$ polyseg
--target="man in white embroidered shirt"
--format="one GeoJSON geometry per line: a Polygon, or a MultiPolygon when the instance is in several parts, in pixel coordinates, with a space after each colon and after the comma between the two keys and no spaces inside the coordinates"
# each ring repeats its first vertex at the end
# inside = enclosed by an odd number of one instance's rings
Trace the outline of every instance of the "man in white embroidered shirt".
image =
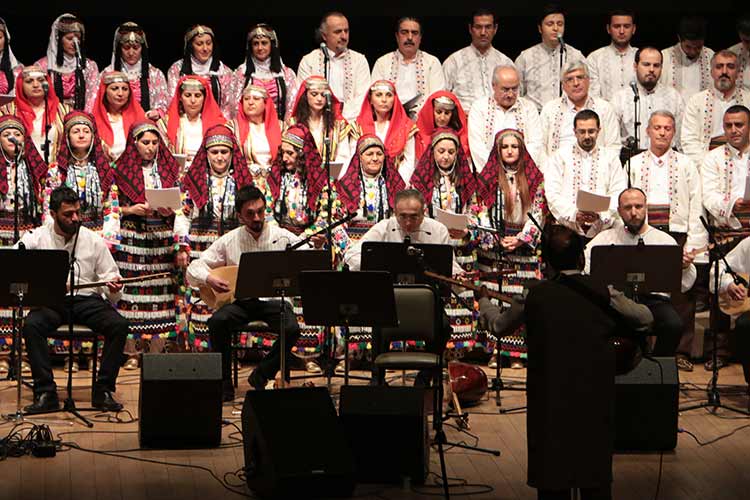
{"type": "Polygon", "coordinates": [[[578,113],[574,119],[575,134],[577,142],[559,150],[548,161],[544,172],[546,194],[550,211],[559,224],[566,226],[589,238],[593,238],[596,234],[612,225],[616,219],[615,196],[628,186],[626,175],[615,152],[597,146],[597,137],[599,133],[599,117],[594,111],[586,109],[578,113]],[[580,190],[611,197],[609,210],[601,212],[579,211],[577,207],[577,195],[580,190]]]}
{"type": "Polygon", "coordinates": [[[633,68],[635,54],[637,49],[629,44],[636,31],[635,17],[632,11],[625,9],[610,11],[606,29],[611,38],[610,45],[594,50],[587,58],[587,64],[591,73],[591,94],[611,102],[613,97],[616,92],[627,87],[633,81],[635,76],[633,68]]]}
{"type": "MultiPolygon", "coordinates": [[[[279,226],[265,223],[265,195],[254,186],[246,186],[238,190],[235,199],[235,210],[243,225],[225,234],[213,243],[198,259],[191,262],[187,270],[188,281],[195,286],[208,285],[215,291],[221,293],[231,291],[230,283],[210,273],[212,269],[224,266],[239,265],[241,255],[246,252],[284,250],[287,245],[297,243],[301,238],[279,226]]],[[[260,320],[266,322],[274,333],[280,334],[280,305],[278,300],[250,298],[232,302],[216,310],[208,321],[210,339],[213,351],[222,353],[223,398],[226,402],[234,399],[234,390],[230,377],[230,347],[232,331],[252,320],[260,320]]],[[[269,380],[273,380],[280,367],[280,347],[277,341],[270,352],[250,375],[248,379],[251,386],[257,390],[264,389],[269,380]]],[[[291,351],[301,333],[290,303],[284,302],[284,316],[286,345],[291,351]]],[[[325,242],[325,237],[319,234],[311,241],[319,249],[325,242]]]]}
{"type": "Polygon", "coordinates": [[[714,51],[704,45],[706,33],[705,20],[698,16],[686,16],[681,19],[678,28],[678,44],[663,50],[663,80],[665,84],[674,87],[682,96],[686,102],[695,94],[711,87],[710,60],[714,56],[714,51]]]}
{"type": "Polygon", "coordinates": [[[384,55],[378,59],[373,66],[372,81],[385,80],[395,82],[397,95],[412,119],[416,116],[428,96],[437,91],[445,88],[445,82],[442,66],[436,57],[420,50],[422,35],[421,21],[413,17],[403,17],[397,23],[396,32],[397,50],[384,55]]]}
{"type": "Polygon", "coordinates": [[[738,76],[737,81],[739,85],[750,90],[750,13],[746,13],[737,20],[736,26],[738,37],[741,41],[728,49],[738,55],[738,76]]]}
{"type": "Polygon", "coordinates": [[[540,166],[542,158],[542,138],[541,125],[535,105],[527,99],[519,96],[519,78],[517,70],[512,66],[506,65],[495,68],[492,79],[493,95],[476,101],[468,115],[469,142],[473,161],[477,172],[481,172],[485,165],[492,149],[495,135],[499,130],[510,129],[518,130],[524,135],[527,150],[536,163],[540,166]]]}
{"type": "Polygon", "coordinates": [[[469,113],[475,100],[481,99],[492,94],[491,80],[494,67],[501,65],[513,65],[512,60],[492,46],[492,42],[498,30],[498,17],[492,12],[485,9],[479,9],[473,13],[468,27],[471,38],[470,45],[450,55],[443,64],[443,70],[445,78],[445,89],[455,94],[465,111],[469,113]]]}
{"type": "Polygon", "coordinates": [[[28,249],[62,249],[72,252],[75,244],[76,272],[75,276],[77,285],[107,281],[106,287],[76,289],[73,297],[67,296],[59,307],[33,309],[26,318],[23,329],[34,381],[34,402],[25,408],[26,413],[39,413],[59,409],[59,402],[49,357],[47,334],[68,322],[72,306],[73,322],[83,324],[105,338],[101,366],[96,384],[93,389],[92,406],[105,411],[119,411],[124,407],[113,398],[119,369],[124,360],[123,352],[129,328],[128,321],[117,312],[113,306],[123,294],[119,271],[106,243],[100,236],[80,224],[80,200],[76,192],[65,186],[52,190],[49,206],[53,224],[47,224],[26,233],[20,241],[28,249]],[[102,297],[105,291],[109,302],[102,297]]]}
{"type": "Polygon", "coordinates": [[[349,38],[349,26],[347,18],[341,12],[329,12],[323,16],[318,32],[321,41],[325,44],[325,48],[321,47],[313,50],[304,56],[299,63],[297,77],[299,84],[311,76],[319,75],[326,78],[334,94],[343,104],[343,115],[347,120],[352,121],[358,116],[362,102],[369,88],[370,80],[370,72],[369,65],[364,55],[348,48],[349,38]],[[328,55],[329,63],[325,64],[325,56],[328,55]]]}

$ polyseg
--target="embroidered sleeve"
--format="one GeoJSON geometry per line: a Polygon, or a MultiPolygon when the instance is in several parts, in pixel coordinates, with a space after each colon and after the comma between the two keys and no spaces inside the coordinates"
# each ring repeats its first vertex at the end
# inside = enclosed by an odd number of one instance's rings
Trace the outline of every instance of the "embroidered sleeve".
{"type": "Polygon", "coordinates": [[[113,183],[103,202],[103,221],[102,236],[106,242],[110,249],[117,249],[121,238],[120,226],[121,212],[119,204],[118,188],[113,183]]]}

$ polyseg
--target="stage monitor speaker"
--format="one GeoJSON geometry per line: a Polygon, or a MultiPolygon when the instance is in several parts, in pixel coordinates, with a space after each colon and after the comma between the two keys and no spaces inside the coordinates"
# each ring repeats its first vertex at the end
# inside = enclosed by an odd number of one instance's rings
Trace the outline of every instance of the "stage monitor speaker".
{"type": "Polygon", "coordinates": [[[657,357],[652,360],[644,358],[631,372],[615,377],[615,449],[619,451],[661,451],[674,449],[677,443],[678,417],[679,381],[675,357],[657,357]]]}
{"type": "Polygon", "coordinates": [[[354,457],[357,480],[363,482],[384,483],[399,482],[407,475],[415,485],[424,483],[429,469],[429,428],[427,424],[427,416],[431,408],[431,397],[432,391],[413,387],[369,386],[342,386],[339,411],[354,457]]]}
{"type": "Polygon", "coordinates": [[[247,391],[241,415],[246,477],[249,488],[264,498],[346,497],[352,495],[355,485],[352,455],[330,395],[325,387],[293,388],[269,391],[247,391]]]}
{"type": "Polygon", "coordinates": [[[142,360],[139,406],[139,439],[141,447],[162,448],[198,448],[219,446],[221,441],[222,403],[221,353],[173,353],[169,354],[144,354],[142,360]]]}

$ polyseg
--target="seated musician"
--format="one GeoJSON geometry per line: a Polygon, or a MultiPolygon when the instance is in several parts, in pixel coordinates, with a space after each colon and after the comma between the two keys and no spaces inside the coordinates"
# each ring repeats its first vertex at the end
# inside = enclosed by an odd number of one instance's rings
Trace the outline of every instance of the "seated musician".
{"type": "MultiPolygon", "coordinates": [[[[288,244],[294,244],[301,240],[297,235],[276,225],[265,223],[266,204],[264,194],[255,186],[245,186],[237,191],[235,198],[235,211],[242,225],[223,235],[188,266],[187,273],[188,281],[195,286],[208,285],[217,293],[231,292],[230,284],[225,280],[211,274],[211,270],[217,267],[239,265],[241,255],[246,252],[284,250],[288,244]]],[[[251,298],[232,302],[215,311],[208,322],[210,340],[213,351],[222,353],[223,400],[228,401],[234,400],[234,389],[231,382],[230,347],[232,333],[236,328],[256,319],[266,322],[274,333],[280,333],[280,305],[278,300],[251,298]]],[[[279,343],[275,342],[269,353],[249,376],[248,381],[255,390],[263,390],[269,381],[274,379],[280,365],[279,343]]],[[[290,303],[284,303],[284,315],[286,344],[291,350],[301,333],[290,303]]],[[[312,240],[313,245],[319,249],[325,242],[325,235],[317,235],[312,240]]]]}
{"type": "MultiPolygon", "coordinates": [[[[583,498],[611,499],[612,463],[612,399],[614,392],[615,356],[609,339],[614,336],[631,336],[633,331],[647,328],[653,319],[649,309],[626,298],[621,292],[594,284],[590,277],[581,275],[584,259],[582,238],[567,227],[555,225],[545,228],[541,255],[549,268],[553,268],[558,275],[531,288],[525,303],[528,350],[527,404],[528,485],[538,489],[538,499],[553,499],[570,498],[570,488],[580,488],[583,498]],[[571,369],[571,360],[575,357],[585,361],[571,369]]],[[[483,303],[483,311],[492,305],[483,303]]]]}
{"type": "MultiPolygon", "coordinates": [[[[646,194],[639,188],[632,187],[624,190],[618,197],[618,212],[624,224],[618,225],[599,234],[585,247],[585,273],[590,273],[591,257],[591,249],[596,246],[609,245],[677,245],[676,241],[666,233],[651,226],[646,222],[647,206],[646,194]]],[[[653,332],[657,339],[652,353],[656,356],[674,356],[683,330],[683,323],[669,298],[661,294],[649,294],[638,297],[639,302],[647,306],[654,317],[653,332]]],[[[693,253],[683,251],[682,264],[682,277],[681,290],[684,292],[691,288],[696,278],[696,270],[693,264],[693,253]]]]}
{"type": "MultiPolygon", "coordinates": [[[[76,192],[64,185],[52,191],[49,206],[53,224],[47,224],[26,233],[20,241],[28,249],[63,249],[70,253],[75,245],[76,272],[75,277],[77,285],[106,281],[106,286],[77,289],[72,300],[73,321],[84,325],[105,338],[101,366],[93,393],[92,407],[106,411],[120,411],[123,407],[113,396],[119,369],[124,359],[123,351],[128,332],[128,321],[119,314],[112,305],[118,301],[122,292],[121,276],[115,262],[103,238],[80,224],[80,200],[76,192]],[[105,291],[110,303],[102,298],[105,291]],[[78,230],[77,243],[74,236],[78,230]]],[[[23,410],[28,413],[39,413],[59,409],[59,403],[49,357],[47,334],[70,320],[71,296],[66,296],[65,301],[57,307],[33,309],[25,320],[23,333],[31,365],[34,384],[34,402],[23,410]]]]}

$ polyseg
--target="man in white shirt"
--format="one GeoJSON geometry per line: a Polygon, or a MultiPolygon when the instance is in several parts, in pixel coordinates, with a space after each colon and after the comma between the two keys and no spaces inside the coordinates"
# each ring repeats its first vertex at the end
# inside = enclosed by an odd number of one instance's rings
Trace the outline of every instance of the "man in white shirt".
{"type": "Polygon", "coordinates": [[[714,224],[720,227],[738,230],[744,228],[750,227],[750,200],[746,199],[750,156],[750,110],[745,106],[733,105],[725,113],[723,119],[724,134],[728,142],[710,152],[705,156],[700,172],[702,180],[703,204],[710,215],[714,224]]]}
{"type": "Polygon", "coordinates": [[[27,413],[41,413],[59,409],[59,402],[49,357],[47,334],[70,321],[69,316],[72,308],[73,321],[84,325],[105,338],[102,359],[97,381],[93,389],[92,406],[105,411],[119,411],[124,407],[114,399],[115,386],[120,367],[124,360],[123,352],[129,328],[128,321],[119,314],[113,306],[122,295],[119,270],[104,240],[97,234],[80,225],[80,198],[71,188],[63,186],[51,191],[49,208],[53,224],[47,224],[26,233],[20,241],[29,250],[75,250],[76,285],[106,281],[106,286],[76,290],[72,299],[68,294],[64,302],[53,308],[41,308],[32,310],[25,319],[23,332],[34,381],[34,402],[23,410],[27,413]],[[106,293],[109,303],[102,297],[106,293]]]}
{"type": "Polygon", "coordinates": [[[341,12],[330,12],[323,16],[318,33],[325,47],[316,48],[302,58],[299,64],[297,75],[298,85],[311,76],[317,75],[326,77],[334,94],[343,104],[343,117],[350,121],[357,117],[371,80],[369,65],[364,55],[348,48],[349,36],[349,27],[347,18],[341,12]],[[326,65],[326,54],[329,60],[326,65]]]}
{"type": "Polygon", "coordinates": [[[561,77],[561,71],[565,64],[575,61],[585,61],[583,54],[578,50],[562,41],[565,28],[565,15],[559,7],[552,5],[545,8],[539,18],[538,29],[541,36],[541,42],[521,52],[515,62],[521,78],[521,95],[526,97],[533,101],[539,111],[549,101],[562,96],[561,77]]]}
{"type": "MultiPolygon", "coordinates": [[[[650,245],[677,245],[676,241],[666,233],[650,226],[646,221],[647,215],[647,197],[640,188],[632,187],[624,190],[618,197],[618,213],[624,223],[600,233],[588,243],[585,249],[586,262],[585,273],[590,274],[592,248],[597,246],[624,245],[633,246],[641,244],[650,245]]],[[[646,305],[653,314],[654,320],[652,327],[656,342],[652,354],[656,356],[674,356],[683,330],[683,323],[668,297],[660,294],[640,295],[638,302],[646,305]]],[[[684,252],[681,260],[682,268],[681,290],[686,291],[691,288],[696,278],[696,269],[692,262],[692,254],[684,252]]]]}
{"type": "Polygon", "coordinates": [[[413,17],[403,17],[397,23],[397,28],[395,33],[398,49],[382,56],[373,65],[372,81],[387,80],[395,83],[398,96],[410,117],[414,118],[421,108],[428,96],[437,91],[445,88],[445,81],[441,64],[436,57],[420,50],[422,37],[421,22],[413,17]]]}
{"type": "Polygon", "coordinates": [[[517,70],[512,66],[506,65],[495,68],[492,80],[493,94],[474,103],[468,117],[469,141],[473,162],[477,172],[481,172],[494,145],[494,139],[497,132],[506,129],[517,129],[524,135],[524,140],[527,150],[536,163],[540,166],[542,158],[542,131],[538,113],[535,105],[527,99],[519,96],[519,87],[520,83],[517,70]]]}
{"type": "Polygon", "coordinates": [[[646,130],[650,116],[656,111],[661,110],[669,111],[676,118],[673,133],[679,144],[681,121],[685,105],[683,99],[675,89],[660,82],[660,78],[662,74],[662,53],[654,47],[643,47],[636,51],[634,65],[637,83],[636,95],[631,85],[616,92],[611,101],[617,115],[620,126],[620,135],[623,147],[629,147],[640,150],[645,150],[649,148],[650,137],[646,130]],[[638,144],[635,143],[635,112],[634,99],[637,94],[638,99],[638,144]]]}
{"type": "Polygon", "coordinates": [[[736,86],[737,72],[737,55],[727,50],[722,50],[714,55],[711,60],[711,76],[713,80],[713,87],[696,94],[687,101],[683,119],[681,135],[681,143],[684,153],[692,157],[696,164],[700,165],[705,155],[711,150],[725,143],[727,139],[724,134],[722,117],[727,109],[736,104],[750,107],[750,91],[736,86]]]}
{"type": "Polygon", "coordinates": [[[578,112],[584,109],[589,109],[596,112],[600,120],[600,131],[597,135],[597,143],[598,147],[619,153],[620,146],[618,122],[613,108],[608,102],[600,98],[591,96],[589,92],[590,78],[586,63],[581,60],[567,62],[563,69],[561,80],[564,93],[562,97],[551,100],[545,104],[540,116],[544,147],[544,153],[548,159],[559,149],[574,144],[576,140],[573,122],[574,118],[578,112]]]}
{"type": "Polygon", "coordinates": [[[445,78],[445,89],[455,94],[465,111],[469,112],[475,100],[481,99],[492,94],[491,80],[494,67],[501,65],[513,65],[512,60],[492,46],[492,42],[498,30],[498,19],[494,13],[485,9],[479,9],[472,14],[471,21],[468,27],[471,38],[470,45],[450,55],[443,64],[443,70],[445,78]]]}
{"type": "Polygon", "coordinates": [[[706,31],[704,19],[695,15],[681,18],[678,29],[678,44],[662,50],[663,58],[663,80],[665,84],[674,87],[682,96],[686,102],[695,94],[711,87],[711,66],[710,61],[715,52],[704,45],[706,31]]]}
{"type": "MultiPolygon", "coordinates": [[[[230,283],[210,272],[218,267],[239,265],[241,255],[246,252],[284,250],[288,244],[293,245],[302,239],[293,233],[274,224],[265,224],[266,205],[263,193],[254,186],[245,186],[235,194],[235,210],[242,225],[219,238],[197,259],[191,262],[187,270],[187,277],[190,284],[196,286],[208,285],[217,293],[231,292],[230,283]]],[[[208,321],[210,339],[213,351],[222,353],[223,400],[228,401],[234,400],[234,390],[231,380],[230,347],[233,330],[254,320],[265,321],[273,332],[280,334],[281,306],[279,300],[250,298],[232,302],[215,311],[208,321]]],[[[280,343],[276,342],[269,353],[248,378],[250,385],[257,390],[264,389],[269,380],[273,380],[280,367],[280,343]]],[[[284,302],[285,339],[287,348],[291,351],[300,335],[300,329],[290,303],[284,302]]],[[[323,245],[325,238],[320,235],[311,240],[317,248],[323,245]]]]}
{"type": "Polygon", "coordinates": [[[600,129],[598,116],[593,110],[585,109],[577,114],[574,119],[575,135],[578,142],[560,149],[549,159],[544,171],[546,194],[550,211],[559,224],[566,226],[591,239],[601,231],[611,226],[616,218],[615,197],[628,186],[626,175],[615,152],[597,145],[597,139],[600,129]],[[579,211],[577,207],[577,197],[579,190],[610,197],[610,206],[608,210],[600,212],[579,211]]]}
{"type": "Polygon", "coordinates": [[[736,25],[737,31],[740,42],[728,49],[738,55],[738,74],[737,81],[740,86],[750,89],[750,14],[745,14],[738,19],[736,25]]]}
{"type": "Polygon", "coordinates": [[[610,45],[594,50],[587,58],[587,62],[591,75],[591,94],[611,102],[614,95],[617,91],[627,88],[634,79],[634,58],[637,49],[630,44],[632,38],[636,31],[635,17],[632,11],[620,9],[610,12],[606,29],[611,38],[610,45]]]}

